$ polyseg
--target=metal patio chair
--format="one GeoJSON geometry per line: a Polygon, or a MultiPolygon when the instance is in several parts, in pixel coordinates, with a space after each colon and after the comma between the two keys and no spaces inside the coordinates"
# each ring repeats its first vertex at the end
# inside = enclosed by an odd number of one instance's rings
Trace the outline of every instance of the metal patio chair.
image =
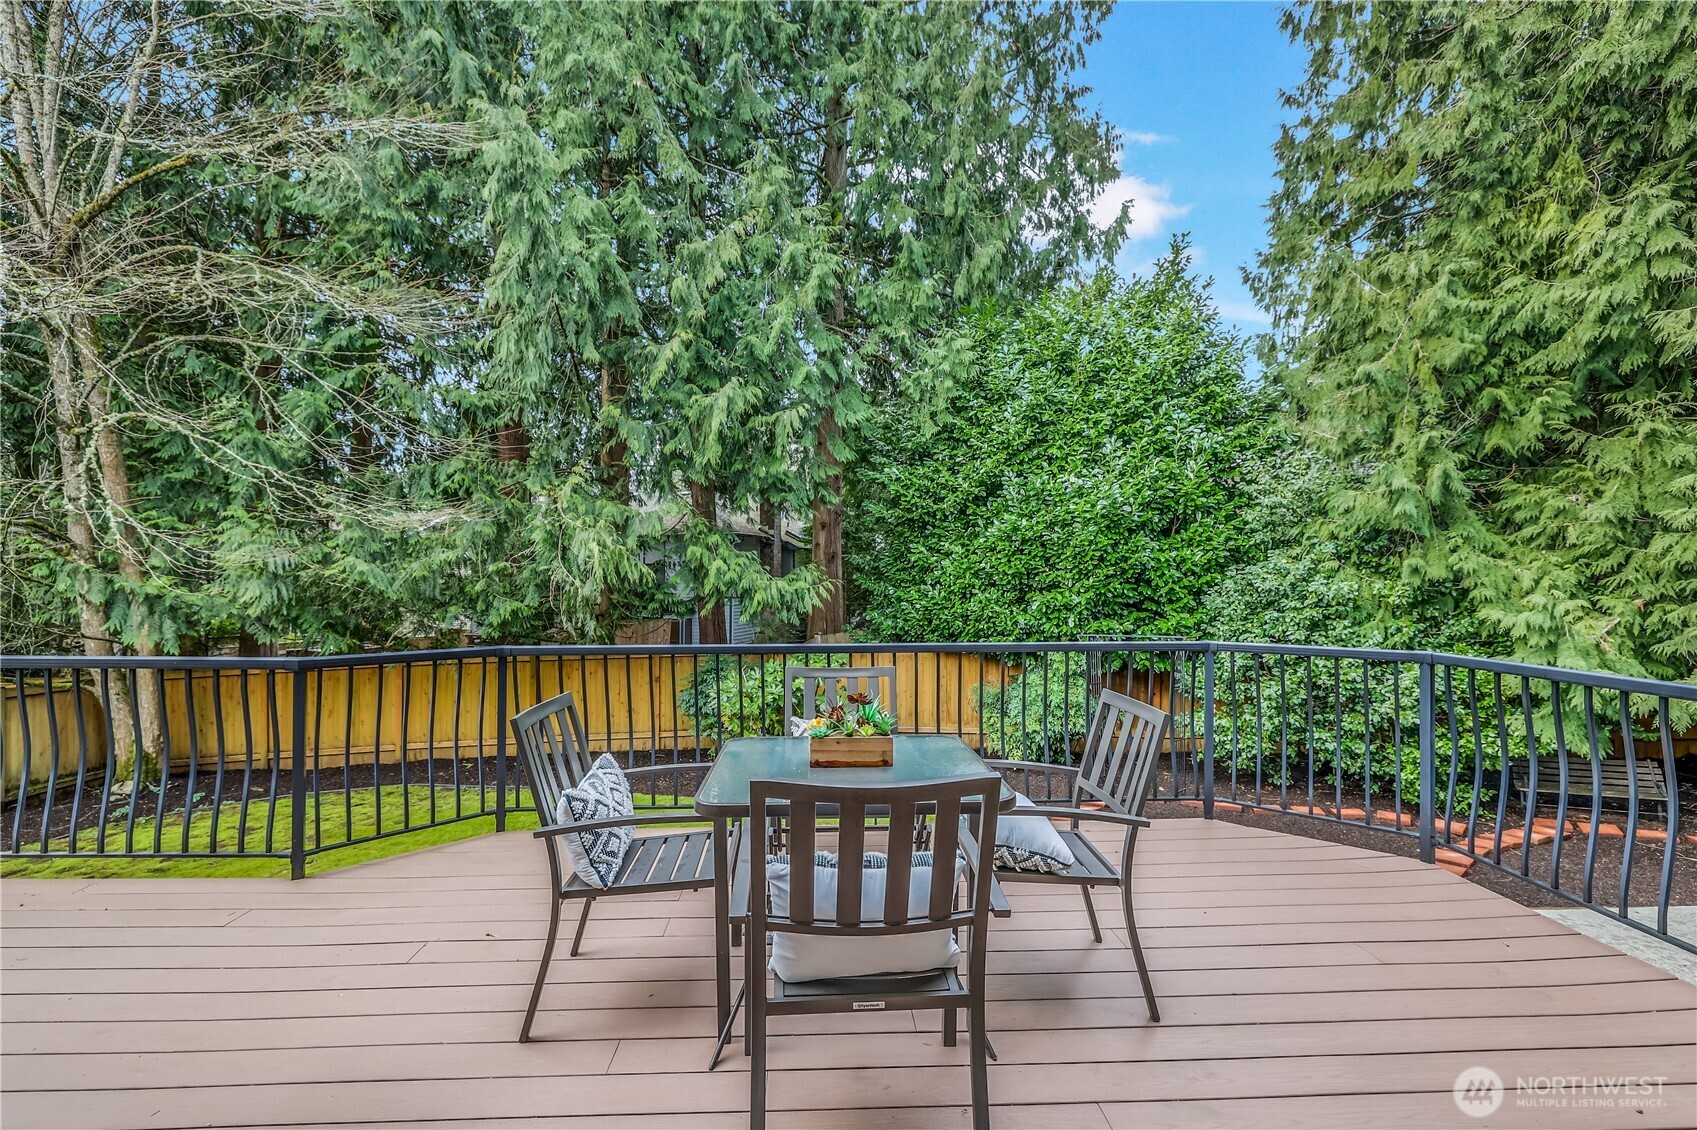
{"type": "Polygon", "coordinates": [[[785,666],[783,680],[786,709],[796,680],[803,680],[801,718],[812,719],[816,714],[819,701],[823,698],[827,709],[837,705],[851,694],[869,694],[877,697],[893,718],[898,717],[897,704],[896,667],[888,665],[857,667],[819,667],[785,666]]]}
{"type": "MultiPolygon", "coordinates": [[[[1103,689],[1088,731],[1080,766],[1040,765],[1043,772],[1065,773],[1072,778],[1070,802],[1065,806],[1046,804],[1016,810],[1020,816],[1065,817],[1070,827],[1057,830],[1075,857],[1074,865],[1065,871],[1049,873],[997,868],[994,874],[1001,884],[1032,882],[1079,886],[1096,943],[1103,940],[1090,892],[1096,887],[1117,887],[1120,891],[1129,939],[1151,1021],[1159,1023],[1159,1011],[1136,926],[1129,882],[1137,831],[1150,823],[1141,815],[1152,786],[1155,767],[1171,716],[1157,708],[1114,691],[1103,689]],[[1125,828],[1125,837],[1117,865],[1080,830],[1081,821],[1112,823],[1125,828]],[[1099,801],[1103,808],[1082,808],[1084,801],[1099,801]]],[[[1029,772],[1035,767],[1029,762],[986,759],[986,764],[1000,770],[1029,772]]]]}
{"type": "MultiPolygon", "coordinates": [[[[583,881],[562,859],[557,836],[620,826],[640,828],[701,821],[694,813],[652,814],[559,824],[555,816],[561,792],[576,785],[592,766],[584,727],[570,691],[527,709],[510,720],[525,778],[542,827],[534,834],[547,845],[553,897],[548,934],[519,1038],[527,1043],[557,938],[563,904],[576,899],[583,905],[569,953],[577,957],[592,906],[597,899],[710,887],[714,883],[711,831],[703,829],[635,837],[609,886],[600,889],[583,881]]],[[[705,772],[707,765],[686,763],[625,770],[626,779],[695,770],[705,772]]]]}
{"type": "Polygon", "coordinates": [[[914,783],[906,786],[859,788],[788,780],[751,782],[751,814],[757,819],[781,805],[790,824],[790,896],[787,914],[777,916],[771,908],[767,857],[753,852],[741,904],[733,900],[732,913],[747,912],[750,944],[745,947],[746,1044],[750,1058],[750,1128],[765,1127],[767,1079],[767,1020],[769,1016],[880,1011],[943,1010],[944,1045],[956,1046],[958,1009],[968,1012],[970,1077],[974,1128],[984,1130],[989,1126],[985,973],[986,929],[992,906],[994,880],[978,843],[992,844],[1002,784],[998,775],[914,783]],[[830,939],[874,939],[966,929],[962,971],[957,968],[789,983],[765,967],[766,946],[752,943],[769,935],[830,939]],[[885,896],[877,919],[864,918],[862,878],[861,860],[874,807],[889,810],[885,896]],[[838,813],[837,897],[828,918],[817,917],[814,858],[824,808],[838,813]],[[934,811],[932,886],[922,914],[911,914],[916,826],[934,811]],[[965,900],[953,878],[957,853],[966,859],[965,900]],[[982,839],[972,833],[971,820],[977,820],[982,839]]]}
{"type": "MultiPolygon", "coordinates": [[[[786,666],[783,674],[784,699],[786,714],[796,680],[802,680],[802,707],[798,717],[810,719],[816,716],[821,698],[828,709],[844,701],[850,694],[869,694],[878,698],[891,717],[898,720],[896,670],[893,665],[852,667],[820,667],[786,666]]],[[[768,830],[769,850],[775,852],[783,851],[783,820],[773,820],[768,830]]],[[[922,837],[916,844],[923,849],[928,829],[921,823],[916,833],[922,837]]],[[[876,815],[887,815],[882,809],[874,809],[876,815]]]]}

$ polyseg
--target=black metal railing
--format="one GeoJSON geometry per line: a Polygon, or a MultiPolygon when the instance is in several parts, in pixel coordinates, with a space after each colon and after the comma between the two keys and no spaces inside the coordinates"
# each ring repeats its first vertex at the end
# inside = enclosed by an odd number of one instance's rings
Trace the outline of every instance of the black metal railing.
{"type": "Polygon", "coordinates": [[[698,764],[735,736],[784,732],[796,704],[782,678],[785,664],[884,663],[896,666],[901,729],[953,733],[984,754],[1029,764],[1016,783],[1041,801],[1064,779],[1042,769],[1077,758],[1096,694],[1109,686],[1166,708],[1174,719],[1156,782],[1156,800],[1192,805],[1207,819],[1227,810],[1290,816],[1375,829],[1456,870],[1483,865],[1697,952],[1697,942],[1671,932],[1668,914],[1697,864],[1697,790],[1680,788],[1679,752],[1697,752],[1697,686],[1433,653],[1207,642],[1090,640],[1086,642],[649,647],[501,647],[300,658],[0,657],[0,758],[6,770],[0,848],[7,858],[162,856],[285,858],[297,878],[318,853],[477,819],[498,830],[531,811],[508,746],[506,718],[567,688],[576,694],[593,749],[630,766],[661,768],[644,807],[687,806],[698,764]]]}

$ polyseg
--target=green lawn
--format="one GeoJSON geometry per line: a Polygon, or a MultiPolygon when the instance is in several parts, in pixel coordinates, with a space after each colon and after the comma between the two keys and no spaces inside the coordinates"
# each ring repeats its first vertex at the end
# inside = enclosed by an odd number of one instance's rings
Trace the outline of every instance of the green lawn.
{"type": "MultiPolygon", "coordinates": [[[[209,859],[186,859],[152,855],[102,858],[0,857],[0,878],[289,877],[289,860],[236,853],[265,851],[266,808],[250,801],[245,836],[241,826],[239,803],[225,803],[217,813],[217,850],[228,857],[209,859]]],[[[382,788],[380,804],[372,788],[353,790],[351,799],[336,791],[308,801],[307,840],[310,849],[320,825],[326,844],[376,835],[379,815],[384,833],[406,826],[407,806],[415,823],[429,820],[431,788],[411,785],[405,792],[397,787],[382,788]]],[[[332,848],[307,858],[309,875],[488,833],[496,828],[493,814],[420,829],[348,847],[332,848]]],[[[195,810],[188,828],[190,851],[212,851],[213,810],[195,810]]],[[[287,851],[293,798],[279,797],[271,835],[274,848],[287,851]]],[[[528,790],[521,790],[518,805],[508,811],[507,826],[510,830],[538,827],[528,790]]],[[[183,816],[167,812],[159,828],[164,850],[182,850],[183,816]]],[[[482,794],[475,788],[462,791],[461,811],[472,812],[494,804],[493,792],[482,794]]],[[[152,849],[155,819],[137,816],[134,842],[138,850],[152,849]]],[[[454,791],[435,789],[437,819],[447,819],[454,814],[454,791]]],[[[125,820],[108,821],[107,848],[120,850],[125,841],[125,820]]],[[[670,795],[658,799],[638,793],[633,799],[638,807],[671,807],[670,795]]],[[[95,833],[86,829],[78,834],[79,850],[93,850],[95,833]]],[[[53,851],[69,851],[68,838],[49,841],[53,851]]]]}

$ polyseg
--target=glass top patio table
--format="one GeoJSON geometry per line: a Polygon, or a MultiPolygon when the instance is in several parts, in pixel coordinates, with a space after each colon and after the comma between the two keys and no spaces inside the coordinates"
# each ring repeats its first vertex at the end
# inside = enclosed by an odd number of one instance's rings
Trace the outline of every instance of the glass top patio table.
{"type": "MultiPolygon", "coordinates": [[[[749,807],[750,781],[766,779],[805,780],[813,783],[863,786],[908,784],[919,781],[984,776],[993,772],[974,751],[955,735],[895,734],[892,766],[811,768],[806,738],[740,738],[727,741],[716,757],[710,772],[696,791],[695,810],[703,816],[721,818],[747,815],[749,807]]],[[[1003,781],[1000,808],[1004,812],[1015,804],[1014,791],[1003,781]]]]}

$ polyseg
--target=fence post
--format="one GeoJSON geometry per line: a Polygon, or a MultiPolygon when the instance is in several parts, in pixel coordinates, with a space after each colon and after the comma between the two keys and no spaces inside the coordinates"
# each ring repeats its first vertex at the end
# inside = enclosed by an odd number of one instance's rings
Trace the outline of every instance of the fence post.
{"type": "Polygon", "coordinates": [[[1422,862],[1435,863],[1435,714],[1435,684],[1433,663],[1424,660],[1419,666],[1419,805],[1420,809],[1419,856],[1422,862]]]}
{"type": "Polygon", "coordinates": [[[292,716],[291,798],[290,864],[292,880],[304,879],[306,873],[305,849],[307,784],[306,777],[306,734],[307,672],[299,667],[293,671],[292,716]]]}
{"type": "Polygon", "coordinates": [[[504,653],[497,657],[497,680],[496,711],[497,801],[495,817],[496,831],[506,831],[507,799],[507,742],[508,720],[508,658],[504,653]]]}
{"type": "Polygon", "coordinates": [[[1204,657],[1204,739],[1202,795],[1203,815],[1206,820],[1214,817],[1215,788],[1214,754],[1215,750],[1215,653],[1211,645],[1204,657]]]}

